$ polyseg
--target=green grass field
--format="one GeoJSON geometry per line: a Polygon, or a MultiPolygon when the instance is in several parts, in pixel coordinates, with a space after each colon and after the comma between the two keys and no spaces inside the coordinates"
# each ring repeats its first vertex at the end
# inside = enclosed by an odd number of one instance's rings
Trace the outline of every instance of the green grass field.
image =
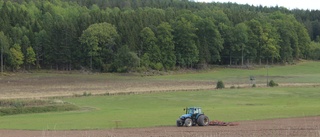
{"type": "MultiPolygon", "coordinates": [[[[58,112],[4,116],[0,116],[0,129],[52,130],[107,129],[116,127],[115,121],[121,121],[118,126],[121,128],[130,128],[175,125],[175,121],[180,115],[184,113],[183,108],[189,106],[198,106],[202,107],[205,113],[211,120],[234,121],[295,117],[316,116],[320,116],[320,94],[318,86],[304,86],[300,87],[253,88],[213,90],[209,91],[186,91],[128,95],[106,96],[73,97],[69,98],[62,98],[62,100],[72,103],[82,108],[80,111],[58,112]]],[[[118,74],[103,74],[95,75],[40,73],[26,74],[19,74],[9,77],[0,77],[4,81],[13,80],[22,81],[30,79],[36,81],[40,78],[39,82],[43,81],[44,87],[57,81],[61,81],[67,85],[81,82],[81,84],[91,82],[94,88],[104,85],[105,81],[119,81],[123,83],[132,83],[130,86],[141,83],[145,84],[151,81],[170,81],[174,82],[189,81],[209,81],[222,80],[226,83],[248,83],[249,76],[253,75],[257,78],[257,83],[264,83],[267,70],[266,68],[259,68],[251,70],[226,68],[228,69],[217,68],[209,71],[193,72],[189,73],[158,76],[143,77],[134,75],[126,76],[118,74]],[[101,83],[96,85],[93,83],[101,83]],[[45,81],[47,79],[51,80],[45,81]]],[[[279,66],[267,68],[270,78],[281,84],[282,83],[320,83],[320,62],[311,62],[307,61],[291,66],[279,66]]],[[[8,89],[4,83],[0,89],[8,89]]],[[[80,85],[74,84],[75,87],[80,85]]],[[[62,84],[58,82],[56,85],[62,84]]],[[[35,88],[39,85],[35,84],[35,88]]]]}
{"type": "Polygon", "coordinates": [[[122,128],[145,127],[171,125],[175,125],[175,121],[180,115],[184,113],[182,109],[187,106],[201,106],[206,115],[208,115],[211,120],[236,121],[293,117],[313,116],[320,115],[320,95],[319,88],[315,87],[304,88],[261,88],[239,89],[230,89],[209,91],[185,92],[176,92],[160,93],[116,96],[97,96],[63,99],[84,108],[82,111],[48,113],[36,114],[30,114],[7,116],[0,117],[0,129],[20,129],[43,130],[87,129],[103,129],[116,127],[115,121],[122,121],[118,126],[122,128]]]}
{"type": "Polygon", "coordinates": [[[186,74],[181,74],[161,76],[156,77],[157,79],[174,80],[200,80],[204,81],[209,80],[223,80],[224,82],[233,83],[235,84],[248,82],[250,76],[254,76],[257,83],[266,83],[267,75],[269,75],[269,79],[272,79],[278,82],[285,83],[320,83],[320,62],[307,61],[303,61],[295,65],[277,66],[270,66],[266,67],[266,66],[258,68],[252,69],[245,69],[223,68],[214,68],[213,70],[196,73],[186,74]]]}

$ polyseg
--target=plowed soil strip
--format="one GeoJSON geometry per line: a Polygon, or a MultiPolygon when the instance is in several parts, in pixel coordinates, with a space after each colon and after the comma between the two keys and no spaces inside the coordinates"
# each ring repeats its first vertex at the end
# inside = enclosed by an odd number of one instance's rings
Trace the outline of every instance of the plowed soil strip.
{"type": "Polygon", "coordinates": [[[47,130],[39,131],[13,130],[0,130],[0,137],[125,137],[127,136],[134,137],[192,137],[196,136],[203,137],[272,137],[320,137],[320,116],[315,117],[292,118],[280,119],[251,121],[236,122],[240,124],[237,126],[217,126],[197,127],[199,126],[191,127],[177,127],[173,126],[161,127],[143,128],[121,129],[92,130],[83,130],[61,131],[45,131],[47,130]]]}

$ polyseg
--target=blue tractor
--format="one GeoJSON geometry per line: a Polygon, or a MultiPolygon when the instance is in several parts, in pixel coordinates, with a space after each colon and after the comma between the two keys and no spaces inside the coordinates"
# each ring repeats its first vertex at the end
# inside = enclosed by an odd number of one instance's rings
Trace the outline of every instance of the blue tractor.
{"type": "Polygon", "coordinates": [[[184,109],[186,112],[186,114],[184,114],[181,116],[179,118],[176,122],[176,125],[179,127],[184,126],[189,127],[198,125],[199,126],[208,126],[209,124],[209,119],[202,111],[200,107],[188,107],[184,109]]]}

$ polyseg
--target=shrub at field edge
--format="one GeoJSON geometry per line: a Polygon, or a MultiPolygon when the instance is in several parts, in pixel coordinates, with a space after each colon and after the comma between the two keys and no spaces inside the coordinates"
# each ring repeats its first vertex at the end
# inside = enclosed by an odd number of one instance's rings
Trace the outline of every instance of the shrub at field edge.
{"type": "Polygon", "coordinates": [[[220,80],[217,82],[216,89],[221,89],[225,88],[223,81],[220,80]]]}

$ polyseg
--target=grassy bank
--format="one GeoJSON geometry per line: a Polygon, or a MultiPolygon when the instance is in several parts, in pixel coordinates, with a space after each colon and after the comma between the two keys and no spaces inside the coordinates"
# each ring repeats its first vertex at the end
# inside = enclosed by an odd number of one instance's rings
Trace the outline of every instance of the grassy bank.
{"type": "Polygon", "coordinates": [[[60,100],[49,100],[29,99],[7,99],[5,100],[0,100],[0,116],[4,116],[21,114],[36,113],[55,112],[68,111],[77,110],[80,108],[72,104],[64,102],[60,100]]]}

